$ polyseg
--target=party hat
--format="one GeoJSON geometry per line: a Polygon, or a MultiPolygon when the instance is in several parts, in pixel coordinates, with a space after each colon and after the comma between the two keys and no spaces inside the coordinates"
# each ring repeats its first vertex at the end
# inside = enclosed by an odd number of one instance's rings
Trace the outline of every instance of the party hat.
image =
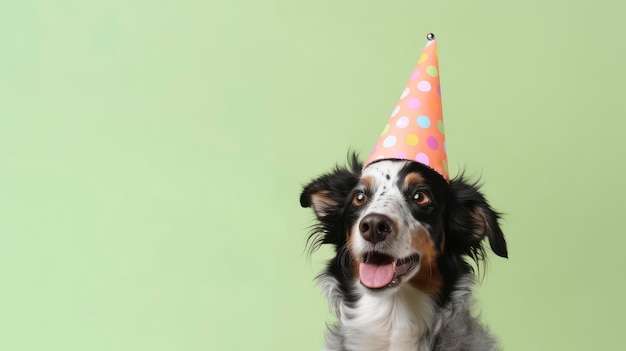
{"type": "Polygon", "coordinates": [[[378,141],[364,167],[376,161],[386,159],[402,159],[416,161],[429,167],[439,173],[445,180],[449,181],[446,149],[442,110],[437,47],[433,33],[428,33],[428,41],[411,76],[378,141]]]}

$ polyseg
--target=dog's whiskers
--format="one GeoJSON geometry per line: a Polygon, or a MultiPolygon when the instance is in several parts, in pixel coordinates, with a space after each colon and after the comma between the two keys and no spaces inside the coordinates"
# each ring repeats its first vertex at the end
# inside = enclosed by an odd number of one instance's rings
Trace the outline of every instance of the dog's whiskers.
{"type": "Polygon", "coordinates": [[[339,249],[338,254],[338,259],[340,263],[340,267],[344,275],[351,274],[350,270],[349,253],[348,249],[347,244],[345,244],[339,249]]]}

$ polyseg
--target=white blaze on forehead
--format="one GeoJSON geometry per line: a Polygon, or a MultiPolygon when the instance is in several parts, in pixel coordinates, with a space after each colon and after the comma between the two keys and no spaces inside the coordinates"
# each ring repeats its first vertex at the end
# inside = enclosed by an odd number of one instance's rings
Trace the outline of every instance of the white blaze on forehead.
{"type": "Polygon", "coordinates": [[[363,171],[363,176],[372,176],[378,178],[386,179],[386,175],[389,175],[391,179],[395,175],[396,180],[401,169],[405,166],[408,161],[384,160],[373,163],[366,167],[363,171]]]}
{"type": "Polygon", "coordinates": [[[400,172],[408,161],[400,161],[384,160],[369,165],[363,172],[362,177],[372,179],[371,186],[370,203],[362,215],[363,216],[369,213],[376,213],[388,215],[390,218],[398,220],[405,216],[407,211],[403,195],[397,184],[400,176],[400,172]]]}

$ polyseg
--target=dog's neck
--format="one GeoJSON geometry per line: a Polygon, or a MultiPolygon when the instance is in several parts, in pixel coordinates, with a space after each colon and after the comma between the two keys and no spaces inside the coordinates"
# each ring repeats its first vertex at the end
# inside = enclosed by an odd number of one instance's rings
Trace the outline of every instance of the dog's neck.
{"type": "Polygon", "coordinates": [[[336,279],[328,275],[319,276],[318,281],[326,293],[330,306],[337,314],[339,321],[338,325],[328,327],[325,350],[376,351],[398,351],[455,350],[465,349],[474,350],[498,350],[495,341],[471,314],[472,297],[471,291],[475,280],[470,273],[458,280],[449,299],[444,305],[439,305],[436,299],[408,285],[404,285],[397,291],[386,294],[371,294],[361,286],[356,287],[356,300],[348,302],[338,287],[336,279]]]}
{"type": "Polygon", "coordinates": [[[425,351],[430,349],[429,338],[425,337],[431,328],[435,316],[436,302],[433,298],[408,285],[403,285],[398,291],[387,293],[373,294],[361,287],[359,293],[360,297],[353,307],[345,305],[339,306],[338,316],[340,321],[344,347],[348,350],[361,351],[425,351]]]}

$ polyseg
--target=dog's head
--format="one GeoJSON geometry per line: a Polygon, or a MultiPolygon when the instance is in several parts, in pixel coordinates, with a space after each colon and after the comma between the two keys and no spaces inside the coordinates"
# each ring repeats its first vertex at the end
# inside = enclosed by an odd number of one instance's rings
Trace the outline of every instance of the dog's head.
{"type": "Polygon", "coordinates": [[[369,293],[396,291],[398,287],[409,284],[425,293],[445,299],[451,288],[460,275],[472,271],[471,266],[462,259],[466,255],[478,262],[484,258],[483,238],[487,238],[493,251],[499,256],[507,257],[506,243],[498,222],[499,216],[489,205],[475,184],[466,182],[461,176],[448,183],[437,173],[420,163],[403,160],[383,160],[371,164],[363,170],[354,154],[348,167],[338,167],[331,172],[314,180],[304,188],[300,198],[302,207],[312,207],[318,220],[314,230],[312,247],[316,248],[323,244],[335,244],[337,255],[334,261],[337,278],[351,284],[358,282],[369,293]]]}

